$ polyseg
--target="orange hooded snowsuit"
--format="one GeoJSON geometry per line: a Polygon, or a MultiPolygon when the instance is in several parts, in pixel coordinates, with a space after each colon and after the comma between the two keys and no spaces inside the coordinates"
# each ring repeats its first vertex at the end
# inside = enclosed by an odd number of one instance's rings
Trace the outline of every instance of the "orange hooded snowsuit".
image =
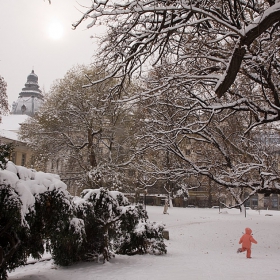
{"type": "Polygon", "coordinates": [[[251,258],[251,243],[253,243],[257,244],[257,242],[253,237],[251,234],[252,234],[252,230],[249,228],[245,228],[245,233],[240,239],[239,244],[243,243],[242,244],[242,247],[240,251],[243,252],[243,251],[247,251],[247,258],[251,258]]]}

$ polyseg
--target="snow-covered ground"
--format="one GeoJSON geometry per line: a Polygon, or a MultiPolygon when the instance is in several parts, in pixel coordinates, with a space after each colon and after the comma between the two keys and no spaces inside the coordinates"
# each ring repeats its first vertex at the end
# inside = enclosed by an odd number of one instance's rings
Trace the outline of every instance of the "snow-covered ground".
{"type": "Polygon", "coordinates": [[[246,219],[237,209],[225,210],[219,214],[218,209],[176,208],[169,209],[169,215],[163,215],[163,207],[147,206],[147,210],[151,221],[162,221],[169,231],[170,239],[166,241],[168,253],[162,256],[143,255],[139,256],[117,256],[109,262],[104,264],[91,262],[85,263],[79,263],[69,267],[57,267],[50,260],[19,268],[9,274],[9,279],[34,280],[99,280],[103,279],[110,280],[168,280],[172,279],[177,280],[185,279],[192,280],[237,280],[252,279],[256,280],[271,279],[279,279],[280,275],[279,259],[280,255],[280,211],[262,211],[248,210],[246,219]],[[239,246],[238,242],[246,226],[253,230],[253,237],[258,241],[258,245],[252,244],[252,259],[246,259],[245,253],[237,254],[236,251],[239,246]]]}

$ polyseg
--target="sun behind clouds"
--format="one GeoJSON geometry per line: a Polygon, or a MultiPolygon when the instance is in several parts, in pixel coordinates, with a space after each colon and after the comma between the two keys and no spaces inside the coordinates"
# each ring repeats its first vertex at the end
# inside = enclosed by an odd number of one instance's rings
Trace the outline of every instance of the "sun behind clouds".
{"type": "Polygon", "coordinates": [[[61,39],[64,33],[64,29],[62,23],[58,20],[53,20],[49,23],[47,31],[50,38],[54,40],[58,40],[61,39]]]}

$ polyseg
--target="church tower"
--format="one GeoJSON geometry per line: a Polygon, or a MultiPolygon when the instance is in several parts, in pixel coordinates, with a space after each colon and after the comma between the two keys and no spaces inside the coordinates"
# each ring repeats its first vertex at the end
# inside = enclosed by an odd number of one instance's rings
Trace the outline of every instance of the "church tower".
{"type": "Polygon", "coordinates": [[[12,107],[11,114],[23,115],[27,115],[32,116],[36,113],[42,104],[43,102],[43,97],[42,92],[39,88],[38,81],[38,76],[34,73],[33,69],[32,72],[28,75],[27,80],[25,84],[25,86],[19,94],[19,96],[16,102],[13,102],[12,107]]]}

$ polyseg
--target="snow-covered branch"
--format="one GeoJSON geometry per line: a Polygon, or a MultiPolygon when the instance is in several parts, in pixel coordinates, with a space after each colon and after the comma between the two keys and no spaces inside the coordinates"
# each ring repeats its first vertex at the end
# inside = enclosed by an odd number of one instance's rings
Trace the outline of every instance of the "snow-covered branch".
{"type": "MultiPolygon", "coordinates": [[[[137,1],[131,0],[123,3],[108,1],[94,2],[84,14],[80,20],[73,25],[76,29],[83,21],[92,20],[88,27],[100,24],[108,25],[108,34],[101,42],[101,50],[99,54],[101,64],[110,69],[109,77],[115,76],[124,78],[145,69],[151,61],[158,65],[169,59],[175,65],[181,68],[181,73],[185,73],[185,79],[190,81],[203,80],[211,80],[216,94],[220,97],[230,90],[237,77],[246,58],[254,44],[261,41],[267,33],[271,34],[270,40],[277,41],[277,36],[273,37],[274,34],[278,34],[278,28],[280,13],[280,6],[279,1],[270,6],[266,1],[257,2],[236,0],[232,1],[217,1],[213,2],[192,0],[158,1],[137,1]],[[196,69],[204,68],[206,64],[211,73],[195,75],[196,69]]],[[[263,48],[260,53],[266,54],[263,48]]],[[[95,85],[95,80],[90,83],[95,85]]]]}

